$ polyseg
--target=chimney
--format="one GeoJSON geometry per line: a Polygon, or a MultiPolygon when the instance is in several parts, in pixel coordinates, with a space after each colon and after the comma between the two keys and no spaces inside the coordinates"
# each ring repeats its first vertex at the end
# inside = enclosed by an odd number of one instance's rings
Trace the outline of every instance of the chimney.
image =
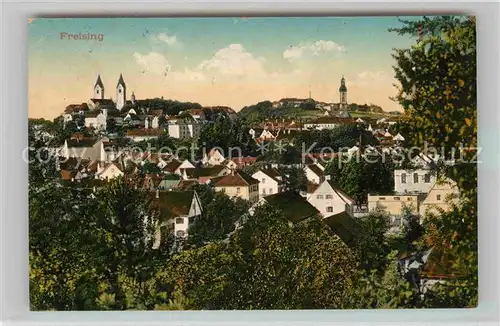
{"type": "Polygon", "coordinates": [[[329,175],[325,175],[325,181],[327,181],[331,180],[331,176],[329,175]]]}

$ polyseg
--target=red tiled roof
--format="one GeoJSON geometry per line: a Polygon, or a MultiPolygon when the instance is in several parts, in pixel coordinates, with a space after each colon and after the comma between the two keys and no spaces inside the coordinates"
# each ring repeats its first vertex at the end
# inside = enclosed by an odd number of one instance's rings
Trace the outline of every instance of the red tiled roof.
{"type": "Polygon", "coordinates": [[[214,181],[213,186],[216,187],[228,187],[247,186],[260,183],[259,182],[259,181],[248,175],[240,171],[239,171],[232,175],[228,175],[213,179],[214,181]]]}
{"type": "Polygon", "coordinates": [[[161,129],[147,129],[143,128],[145,129],[131,129],[127,130],[126,136],[159,136],[165,134],[161,129]]]}
{"type": "Polygon", "coordinates": [[[235,163],[239,165],[246,164],[251,164],[256,162],[257,158],[256,157],[252,157],[249,156],[245,157],[239,157],[231,158],[231,160],[235,163]]]}

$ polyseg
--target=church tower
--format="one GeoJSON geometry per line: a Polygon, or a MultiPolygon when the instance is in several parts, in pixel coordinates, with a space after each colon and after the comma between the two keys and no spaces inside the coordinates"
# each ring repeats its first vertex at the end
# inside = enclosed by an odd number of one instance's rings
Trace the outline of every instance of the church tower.
{"type": "Polygon", "coordinates": [[[121,73],[120,75],[117,86],[116,87],[116,107],[119,111],[120,110],[125,106],[126,102],[126,86],[121,73]]]}
{"type": "Polygon", "coordinates": [[[93,98],[96,99],[104,99],[104,86],[101,79],[100,75],[98,75],[96,82],[94,86],[94,93],[93,98]]]}
{"type": "Polygon", "coordinates": [[[347,89],[345,83],[345,79],[343,75],[342,74],[340,89],[339,87],[340,97],[340,109],[347,109],[347,89]]]}

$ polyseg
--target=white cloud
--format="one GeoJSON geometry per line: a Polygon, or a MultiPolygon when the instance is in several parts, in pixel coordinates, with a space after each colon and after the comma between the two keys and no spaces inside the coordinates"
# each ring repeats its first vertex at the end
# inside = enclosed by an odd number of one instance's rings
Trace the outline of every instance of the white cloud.
{"type": "Polygon", "coordinates": [[[176,35],[169,35],[166,33],[160,33],[153,38],[164,43],[165,43],[171,46],[174,45],[179,45],[180,43],[176,35]]]}
{"type": "Polygon", "coordinates": [[[316,57],[326,53],[333,54],[339,54],[345,51],[345,47],[330,40],[319,40],[313,43],[303,43],[296,46],[292,46],[288,49],[283,52],[283,58],[290,61],[294,61],[305,58],[310,57],[316,57]]]}
{"type": "Polygon", "coordinates": [[[364,71],[362,72],[357,74],[357,79],[360,80],[372,80],[377,79],[382,77],[386,77],[386,73],[383,71],[379,71],[375,72],[371,71],[364,71]]]}
{"type": "Polygon", "coordinates": [[[144,71],[155,74],[163,74],[167,71],[169,71],[171,67],[166,58],[162,54],[155,52],[151,52],[147,54],[143,54],[135,52],[133,56],[135,60],[144,71]]]}
{"type": "Polygon", "coordinates": [[[208,73],[226,76],[240,77],[249,76],[264,76],[265,72],[262,65],[264,58],[260,57],[256,57],[245,49],[241,44],[230,44],[230,45],[217,51],[210,59],[202,61],[198,66],[197,69],[208,73]]]}

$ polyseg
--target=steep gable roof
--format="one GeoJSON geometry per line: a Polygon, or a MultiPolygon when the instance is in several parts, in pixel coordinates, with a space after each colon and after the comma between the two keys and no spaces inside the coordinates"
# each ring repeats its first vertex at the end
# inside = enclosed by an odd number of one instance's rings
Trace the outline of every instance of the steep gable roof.
{"type": "Polygon", "coordinates": [[[95,84],[94,87],[95,89],[95,86],[101,86],[99,87],[104,88],[104,85],[101,79],[100,74],[98,76],[95,84]]]}
{"type": "Polygon", "coordinates": [[[349,246],[355,245],[356,238],[362,235],[363,232],[361,227],[355,219],[345,212],[342,212],[325,218],[324,221],[337,236],[345,243],[349,246]]]}
{"type": "Polygon", "coordinates": [[[260,169],[260,171],[274,180],[279,183],[280,181],[281,183],[280,177],[281,179],[281,173],[275,168],[262,168],[264,169],[260,169]]]}
{"type": "Polygon", "coordinates": [[[125,89],[126,87],[126,86],[122,75],[121,73],[116,87],[119,87],[117,86],[122,85],[125,89]]]}
{"type": "Polygon", "coordinates": [[[350,204],[354,202],[355,202],[351,197],[335,185],[332,180],[328,180],[324,181],[327,182],[333,190],[345,203],[350,204]]]}
{"type": "Polygon", "coordinates": [[[250,176],[245,173],[238,171],[232,175],[228,175],[217,178],[212,180],[213,187],[236,187],[240,186],[244,187],[259,183],[259,181],[250,176]]]}
{"type": "Polygon", "coordinates": [[[320,212],[304,198],[298,194],[294,192],[284,192],[264,197],[264,199],[267,203],[280,209],[283,213],[290,221],[294,222],[298,222],[308,218],[317,214],[320,212]]]}
{"type": "Polygon", "coordinates": [[[193,191],[157,191],[158,197],[156,199],[156,192],[151,193],[154,198],[152,204],[154,205],[153,207],[159,210],[161,220],[166,221],[172,218],[188,215],[191,204],[193,199],[194,193],[193,191]]]}
{"type": "Polygon", "coordinates": [[[311,164],[307,166],[313,173],[320,177],[324,176],[324,172],[315,164],[311,164]]]}

